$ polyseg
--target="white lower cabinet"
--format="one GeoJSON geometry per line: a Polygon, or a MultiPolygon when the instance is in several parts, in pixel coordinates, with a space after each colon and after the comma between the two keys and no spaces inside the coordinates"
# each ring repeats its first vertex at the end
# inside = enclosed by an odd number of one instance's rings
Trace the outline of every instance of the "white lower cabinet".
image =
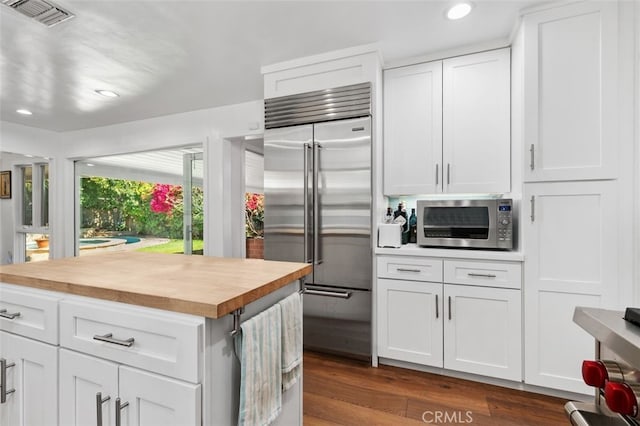
{"type": "Polygon", "coordinates": [[[525,273],[526,285],[524,290],[527,307],[525,314],[525,341],[526,355],[525,383],[584,394],[593,392],[583,381],[580,367],[582,360],[593,357],[593,339],[572,320],[576,306],[615,308],[619,283],[618,271],[621,254],[618,249],[619,219],[617,185],[615,181],[532,183],[525,185],[525,200],[522,215],[523,219],[524,248],[527,254],[525,273]]]}
{"type": "Polygon", "coordinates": [[[58,373],[58,348],[54,346],[0,331],[0,357],[4,371],[0,391],[0,425],[15,426],[25,426],[56,425],[58,387],[57,383],[58,373]]]}
{"type": "Polygon", "coordinates": [[[446,315],[444,322],[444,368],[482,375],[518,381],[522,380],[521,303],[521,290],[444,284],[444,295],[446,315]]]}
{"type": "Polygon", "coordinates": [[[107,426],[115,425],[118,415],[123,426],[188,425],[201,424],[201,405],[200,386],[157,375],[65,349],[60,349],[60,425],[75,426],[99,424],[107,426]],[[116,402],[119,398],[121,408],[119,412],[116,402]]]}
{"type": "Polygon", "coordinates": [[[443,367],[442,351],[443,347],[442,308],[442,284],[426,282],[384,279],[380,278],[377,283],[378,305],[378,328],[379,356],[438,367],[443,367]]]}
{"type": "Polygon", "coordinates": [[[377,300],[378,352],[380,357],[515,381],[522,381],[522,339],[521,264],[517,262],[487,262],[395,256],[378,256],[377,300]],[[411,274],[411,268],[417,269],[428,266],[434,272],[431,276],[439,278],[439,282],[419,281],[419,274],[411,274]],[[392,264],[397,270],[406,271],[407,279],[382,278],[392,264]],[[464,271],[455,274],[446,271],[464,271]],[[476,285],[468,285],[471,280],[476,285]]]}

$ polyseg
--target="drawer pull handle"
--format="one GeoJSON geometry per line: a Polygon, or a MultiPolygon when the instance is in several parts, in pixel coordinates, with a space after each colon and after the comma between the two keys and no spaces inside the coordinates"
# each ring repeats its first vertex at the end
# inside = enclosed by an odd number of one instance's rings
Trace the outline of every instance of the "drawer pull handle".
{"type": "Polygon", "coordinates": [[[472,273],[468,273],[468,276],[473,277],[479,277],[492,278],[496,278],[497,276],[493,274],[486,274],[472,273]]]}
{"type": "Polygon", "coordinates": [[[128,339],[124,340],[113,338],[113,334],[111,333],[107,333],[109,334],[101,335],[94,335],[93,338],[95,340],[101,341],[128,347],[131,347],[135,341],[133,337],[128,339]]]}
{"type": "Polygon", "coordinates": [[[397,268],[397,271],[400,272],[405,272],[420,273],[421,271],[420,269],[416,269],[402,268],[397,268]]]}
{"type": "Polygon", "coordinates": [[[6,403],[7,395],[15,392],[15,389],[7,390],[6,369],[15,366],[15,363],[7,364],[6,359],[0,358],[0,403],[6,403]]]}
{"type": "Polygon", "coordinates": [[[0,317],[6,318],[12,320],[21,315],[21,313],[20,312],[10,313],[7,312],[7,309],[3,309],[1,310],[0,311],[0,317]]]}
{"type": "Polygon", "coordinates": [[[97,392],[99,393],[96,393],[96,406],[97,420],[96,425],[99,426],[103,426],[102,415],[102,405],[106,402],[110,400],[110,396],[107,396],[103,398],[101,392],[97,392]]]}
{"type": "Polygon", "coordinates": [[[128,406],[130,402],[126,402],[122,403],[120,398],[116,398],[115,407],[115,425],[117,426],[121,426],[121,410],[128,406]]]}

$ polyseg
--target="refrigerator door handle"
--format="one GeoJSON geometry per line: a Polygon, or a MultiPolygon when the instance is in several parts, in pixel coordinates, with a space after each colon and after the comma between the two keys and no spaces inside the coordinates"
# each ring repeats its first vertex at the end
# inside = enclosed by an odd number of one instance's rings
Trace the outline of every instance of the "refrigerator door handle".
{"type": "Polygon", "coordinates": [[[319,166],[320,162],[319,157],[322,146],[314,142],[313,149],[313,241],[314,245],[313,252],[313,262],[315,266],[323,263],[323,262],[320,256],[320,217],[319,196],[319,192],[318,188],[319,184],[319,166]]]}
{"type": "Polygon", "coordinates": [[[312,149],[311,144],[305,142],[303,149],[303,171],[304,175],[303,202],[303,234],[304,256],[304,263],[313,263],[313,258],[309,254],[309,225],[308,221],[309,217],[308,188],[309,178],[308,180],[309,168],[308,159],[309,153],[312,149]]]}
{"type": "Polygon", "coordinates": [[[317,290],[315,289],[305,288],[303,294],[307,295],[315,295],[329,297],[333,297],[347,299],[351,298],[352,292],[348,291],[341,292],[335,291],[317,290]]]}

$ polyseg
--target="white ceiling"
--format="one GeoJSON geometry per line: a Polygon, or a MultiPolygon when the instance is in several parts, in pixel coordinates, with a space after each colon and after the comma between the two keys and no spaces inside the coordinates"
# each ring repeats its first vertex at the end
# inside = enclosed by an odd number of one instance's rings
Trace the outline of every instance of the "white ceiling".
{"type": "Polygon", "coordinates": [[[29,19],[6,6],[0,4],[0,118],[5,121],[58,131],[96,127],[168,114],[262,99],[263,87],[260,66],[363,44],[378,43],[386,62],[462,46],[507,38],[513,27],[519,10],[547,0],[506,1],[474,0],[475,8],[466,19],[451,22],[444,18],[445,8],[451,1],[212,1],[53,0],[76,15],[73,19],[51,28],[29,19]],[[94,93],[94,89],[111,89],[121,94],[120,98],[110,99],[94,93]],[[33,112],[32,116],[20,116],[14,112],[19,108],[27,108],[33,112]]]}
{"type": "MultiPolygon", "coordinates": [[[[183,166],[185,154],[203,153],[201,147],[161,150],[83,159],[77,163],[77,173],[81,176],[98,176],[119,179],[150,181],[167,184],[181,184],[184,173],[183,166]]],[[[192,166],[192,178],[201,185],[203,174],[203,161],[193,161],[192,166]]]]}

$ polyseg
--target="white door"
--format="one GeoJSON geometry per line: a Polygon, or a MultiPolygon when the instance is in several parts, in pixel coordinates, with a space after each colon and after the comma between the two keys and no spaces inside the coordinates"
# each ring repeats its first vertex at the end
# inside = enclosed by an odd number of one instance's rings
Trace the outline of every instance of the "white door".
{"type": "Polygon", "coordinates": [[[616,308],[618,280],[618,233],[616,181],[580,182],[525,184],[522,214],[525,260],[525,356],[526,360],[525,381],[530,384],[583,393],[593,393],[581,380],[581,361],[594,356],[594,339],[572,321],[575,306],[616,308]]]}
{"type": "Polygon", "coordinates": [[[438,367],[442,367],[442,283],[381,279],[380,277],[377,281],[378,354],[382,357],[438,367]]]}
{"type": "Polygon", "coordinates": [[[59,413],[61,426],[80,426],[97,424],[98,417],[102,418],[102,425],[111,426],[115,424],[115,400],[118,395],[118,365],[112,362],[81,354],[64,349],[60,349],[60,365],[59,380],[60,398],[59,413]],[[98,404],[97,393],[101,393],[101,400],[98,404]]]}
{"type": "Polygon", "coordinates": [[[521,301],[521,290],[444,284],[445,305],[444,334],[444,368],[516,381],[522,380],[521,301]]]}
{"type": "Polygon", "coordinates": [[[0,425],[21,426],[54,426],[58,424],[57,420],[58,390],[57,382],[58,364],[58,351],[56,347],[0,331],[0,358],[4,359],[7,365],[5,382],[6,392],[11,392],[6,395],[6,401],[0,405],[0,425]]]}
{"type": "Polygon", "coordinates": [[[510,139],[510,49],[506,48],[448,59],[443,62],[443,171],[444,191],[452,193],[510,192],[510,164],[511,160],[510,139]]]}
{"type": "Polygon", "coordinates": [[[123,426],[199,426],[201,422],[201,386],[179,381],[121,365],[119,379],[121,404],[129,403],[126,407],[122,408],[120,413],[123,426]]]}
{"type": "Polygon", "coordinates": [[[526,15],[524,19],[524,98],[525,182],[559,180],[602,179],[617,177],[617,95],[618,91],[617,2],[598,1],[594,2],[581,2],[526,15]]]}
{"type": "Polygon", "coordinates": [[[442,61],[434,62],[387,70],[384,73],[384,193],[388,195],[413,194],[424,194],[440,192],[442,187],[442,61]]]}

